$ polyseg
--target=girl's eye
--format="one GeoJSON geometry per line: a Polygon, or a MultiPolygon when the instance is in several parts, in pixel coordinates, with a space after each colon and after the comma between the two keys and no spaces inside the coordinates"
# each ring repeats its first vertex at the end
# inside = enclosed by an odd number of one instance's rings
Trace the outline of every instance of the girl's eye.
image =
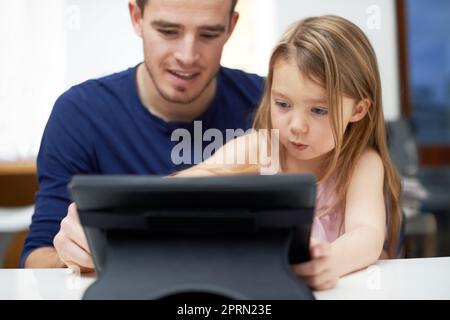
{"type": "Polygon", "coordinates": [[[284,109],[286,109],[290,107],[289,103],[283,101],[275,100],[275,105],[276,105],[281,108],[284,109]]]}
{"type": "Polygon", "coordinates": [[[315,114],[323,116],[323,115],[327,115],[328,113],[328,109],[321,107],[313,107],[311,111],[315,114]]]}

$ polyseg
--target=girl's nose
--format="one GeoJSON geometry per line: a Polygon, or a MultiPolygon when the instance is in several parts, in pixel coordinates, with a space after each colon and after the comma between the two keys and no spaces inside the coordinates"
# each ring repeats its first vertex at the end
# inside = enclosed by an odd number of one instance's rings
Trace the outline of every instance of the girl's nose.
{"type": "Polygon", "coordinates": [[[290,125],[290,129],[291,131],[295,136],[299,134],[304,134],[308,132],[309,127],[307,122],[304,116],[297,114],[296,114],[291,121],[290,125]]]}

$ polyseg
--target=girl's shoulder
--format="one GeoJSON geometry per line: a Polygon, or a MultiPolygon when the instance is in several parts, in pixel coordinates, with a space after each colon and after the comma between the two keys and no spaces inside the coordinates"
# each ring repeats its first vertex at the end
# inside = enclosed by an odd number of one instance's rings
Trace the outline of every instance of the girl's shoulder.
{"type": "Polygon", "coordinates": [[[357,161],[356,166],[356,168],[358,168],[366,170],[382,170],[383,172],[383,168],[384,168],[382,159],[379,153],[373,148],[369,147],[370,148],[366,148],[360,157],[357,161]]]}
{"type": "Polygon", "coordinates": [[[384,176],[384,166],[383,161],[379,153],[375,149],[371,148],[367,148],[356,162],[356,164],[352,176],[351,181],[355,182],[359,181],[360,184],[364,184],[368,181],[382,181],[384,176]]]}

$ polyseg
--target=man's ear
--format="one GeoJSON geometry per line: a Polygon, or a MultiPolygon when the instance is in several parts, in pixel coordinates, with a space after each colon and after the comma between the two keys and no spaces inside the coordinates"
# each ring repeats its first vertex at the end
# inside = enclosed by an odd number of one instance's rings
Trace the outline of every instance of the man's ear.
{"type": "Polygon", "coordinates": [[[141,10],[138,5],[137,5],[135,0],[130,0],[128,4],[129,11],[132,24],[136,34],[140,37],[142,38],[142,18],[143,18],[141,10]]]}
{"type": "Polygon", "coordinates": [[[369,111],[369,110],[372,105],[371,101],[368,99],[364,99],[359,102],[353,107],[352,115],[350,119],[350,122],[357,122],[364,118],[369,111]]]}
{"type": "Polygon", "coordinates": [[[229,38],[232,34],[234,30],[239,19],[239,13],[235,11],[232,15],[230,19],[227,37],[227,41],[229,38]]]}

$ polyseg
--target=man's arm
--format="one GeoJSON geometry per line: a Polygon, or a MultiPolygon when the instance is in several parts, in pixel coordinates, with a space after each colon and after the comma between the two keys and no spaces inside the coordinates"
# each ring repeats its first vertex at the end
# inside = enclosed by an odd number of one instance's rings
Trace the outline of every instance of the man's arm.
{"type": "Polygon", "coordinates": [[[66,267],[66,266],[59,257],[57,253],[55,248],[51,247],[43,247],[33,250],[29,255],[25,262],[25,268],[62,268],[66,267]]]}
{"type": "MultiPolygon", "coordinates": [[[[67,266],[60,258],[55,248],[53,247],[43,247],[32,251],[28,257],[25,262],[25,268],[41,269],[54,268],[66,268],[67,266]]],[[[86,273],[93,272],[95,268],[90,268],[82,267],[74,264],[70,267],[77,267],[81,273],[86,273]]]]}
{"type": "Polygon", "coordinates": [[[39,189],[35,201],[35,210],[25,243],[20,264],[22,267],[37,268],[51,268],[64,266],[53,248],[55,235],[61,230],[61,222],[67,214],[71,199],[67,187],[73,175],[83,173],[93,173],[92,160],[93,154],[91,125],[78,105],[82,99],[76,91],[71,89],[60,97],[56,102],[44,132],[37,160],[37,173],[39,184],[39,189]]]}
{"type": "Polygon", "coordinates": [[[73,202],[69,207],[67,215],[61,222],[61,228],[54,238],[53,243],[55,247],[45,247],[34,250],[28,257],[25,263],[25,268],[60,268],[65,267],[76,268],[81,272],[92,272],[95,270],[92,258],[86,238],[79,219],[75,204],[73,202]]]}

